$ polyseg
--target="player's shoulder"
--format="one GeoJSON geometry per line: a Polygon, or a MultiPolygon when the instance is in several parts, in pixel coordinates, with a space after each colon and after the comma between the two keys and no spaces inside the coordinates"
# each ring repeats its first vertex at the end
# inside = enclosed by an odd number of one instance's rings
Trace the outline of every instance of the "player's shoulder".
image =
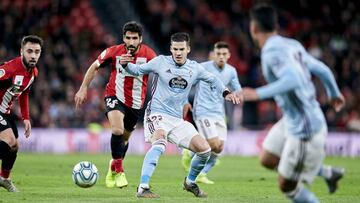
{"type": "Polygon", "coordinates": [[[36,77],[38,76],[38,68],[36,66],[33,70],[33,74],[35,78],[36,77]]]}
{"type": "Polygon", "coordinates": [[[213,61],[211,60],[203,62],[200,63],[200,64],[205,67],[209,66],[213,64],[213,61]]]}
{"type": "Polygon", "coordinates": [[[156,53],[152,48],[145,44],[141,44],[139,52],[139,55],[141,55],[151,59],[155,57],[156,57],[156,53]]]}

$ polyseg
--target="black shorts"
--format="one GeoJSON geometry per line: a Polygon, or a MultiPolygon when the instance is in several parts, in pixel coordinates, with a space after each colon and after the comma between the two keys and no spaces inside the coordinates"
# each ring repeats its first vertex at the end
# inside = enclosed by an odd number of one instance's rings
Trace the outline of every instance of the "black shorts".
{"type": "Polygon", "coordinates": [[[124,119],[123,120],[124,124],[124,128],[128,131],[130,131],[130,132],[134,130],[137,122],[142,115],[143,111],[140,109],[136,109],[128,107],[124,104],[115,96],[108,96],[110,97],[105,97],[106,115],[107,117],[108,112],[112,111],[113,110],[117,110],[121,111],[124,115],[124,119]]]}
{"type": "Polygon", "coordinates": [[[14,115],[10,114],[5,114],[0,112],[0,132],[1,132],[9,128],[11,128],[15,136],[15,138],[18,138],[18,130],[16,124],[16,119],[14,115]]]}

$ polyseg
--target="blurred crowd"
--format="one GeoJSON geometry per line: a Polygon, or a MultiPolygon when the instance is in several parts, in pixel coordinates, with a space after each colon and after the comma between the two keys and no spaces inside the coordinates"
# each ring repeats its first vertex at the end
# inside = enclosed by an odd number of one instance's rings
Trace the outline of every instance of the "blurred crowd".
{"type": "MultiPolygon", "coordinates": [[[[109,70],[100,71],[100,75],[94,80],[89,91],[88,102],[77,112],[74,107],[73,98],[81,83],[84,73],[102,50],[121,41],[121,36],[113,36],[103,26],[96,14],[96,10],[89,0],[72,1],[68,0],[1,0],[0,5],[0,24],[3,29],[0,33],[0,62],[6,61],[18,55],[21,37],[28,34],[36,34],[44,38],[45,44],[39,64],[39,76],[32,88],[30,99],[30,111],[33,127],[84,127],[89,123],[94,122],[106,125],[103,107],[103,91],[108,78],[109,70]]],[[[289,1],[274,1],[280,13],[280,33],[295,38],[302,42],[312,55],[322,60],[331,68],[342,91],[347,100],[346,108],[337,114],[328,106],[325,92],[316,78],[314,80],[319,89],[318,98],[327,118],[330,129],[360,131],[360,57],[360,40],[360,3],[355,0],[346,0],[318,1],[303,0],[289,1]]],[[[196,0],[132,0],[131,5],[136,9],[137,14],[162,54],[169,54],[169,38],[172,33],[179,31],[190,32],[192,39],[192,51],[190,57],[201,62],[207,60],[209,51],[215,42],[221,40],[227,41],[231,46],[232,56],[229,63],[236,67],[242,85],[255,87],[265,84],[261,74],[259,62],[259,52],[252,43],[248,31],[248,11],[256,0],[196,0]]],[[[272,100],[245,104],[243,108],[231,107],[229,119],[234,128],[243,125],[249,127],[265,127],[275,122],[282,115],[272,100]]]]}

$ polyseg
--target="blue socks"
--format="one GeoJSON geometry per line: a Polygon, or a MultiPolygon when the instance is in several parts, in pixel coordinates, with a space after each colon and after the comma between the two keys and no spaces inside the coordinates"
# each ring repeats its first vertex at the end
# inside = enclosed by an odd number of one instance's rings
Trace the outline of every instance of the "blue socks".
{"type": "Polygon", "coordinates": [[[161,155],[164,153],[166,145],[166,141],[162,139],[155,142],[146,154],[144,159],[142,169],[141,176],[140,187],[145,188],[149,188],[149,185],[150,179],[152,175],[155,170],[156,166],[161,155]]]}
{"type": "Polygon", "coordinates": [[[206,174],[207,174],[215,164],[217,160],[218,156],[218,154],[217,154],[213,152],[212,152],[209,159],[205,165],[202,171],[200,172],[206,174]]]}
{"type": "Polygon", "coordinates": [[[209,160],[211,152],[211,151],[210,147],[209,149],[203,152],[196,153],[191,162],[190,169],[189,173],[187,177],[187,181],[191,182],[195,182],[195,180],[198,175],[203,169],[207,161],[209,160]]]}
{"type": "Polygon", "coordinates": [[[315,194],[310,191],[307,189],[302,185],[301,185],[293,191],[291,192],[286,193],[286,196],[291,199],[293,203],[319,203],[319,201],[315,195],[315,194]]]}

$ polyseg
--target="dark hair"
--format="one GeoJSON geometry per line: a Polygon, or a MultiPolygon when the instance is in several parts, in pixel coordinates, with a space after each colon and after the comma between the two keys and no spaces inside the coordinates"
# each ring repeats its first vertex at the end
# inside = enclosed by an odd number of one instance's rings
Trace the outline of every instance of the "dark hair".
{"type": "Polygon", "coordinates": [[[220,42],[216,42],[214,45],[214,49],[219,49],[224,48],[229,49],[229,44],[227,42],[223,41],[218,41],[220,42]]]}
{"type": "Polygon", "coordinates": [[[178,32],[171,35],[171,42],[184,42],[184,41],[188,44],[186,45],[190,45],[190,38],[188,33],[184,32],[178,32]]]}
{"type": "Polygon", "coordinates": [[[27,43],[29,42],[39,44],[41,48],[43,45],[43,39],[35,35],[27,35],[29,36],[24,36],[22,39],[21,43],[21,47],[22,47],[27,43]]]}
{"type": "Polygon", "coordinates": [[[250,19],[256,21],[260,31],[265,32],[271,32],[276,30],[277,26],[278,17],[274,7],[271,6],[266,4],[259,4],[255,6],[250,10],[250,19]]]}
{"type": "Polygon", "coordinates": [[[125,35],[127,31],[138,33],[140,37],[142,36],[143,32],[143,27],[140,23],[133,21],[129,21],[131,22],[127,22],[123,27],[123,35],[125,35]]]}

